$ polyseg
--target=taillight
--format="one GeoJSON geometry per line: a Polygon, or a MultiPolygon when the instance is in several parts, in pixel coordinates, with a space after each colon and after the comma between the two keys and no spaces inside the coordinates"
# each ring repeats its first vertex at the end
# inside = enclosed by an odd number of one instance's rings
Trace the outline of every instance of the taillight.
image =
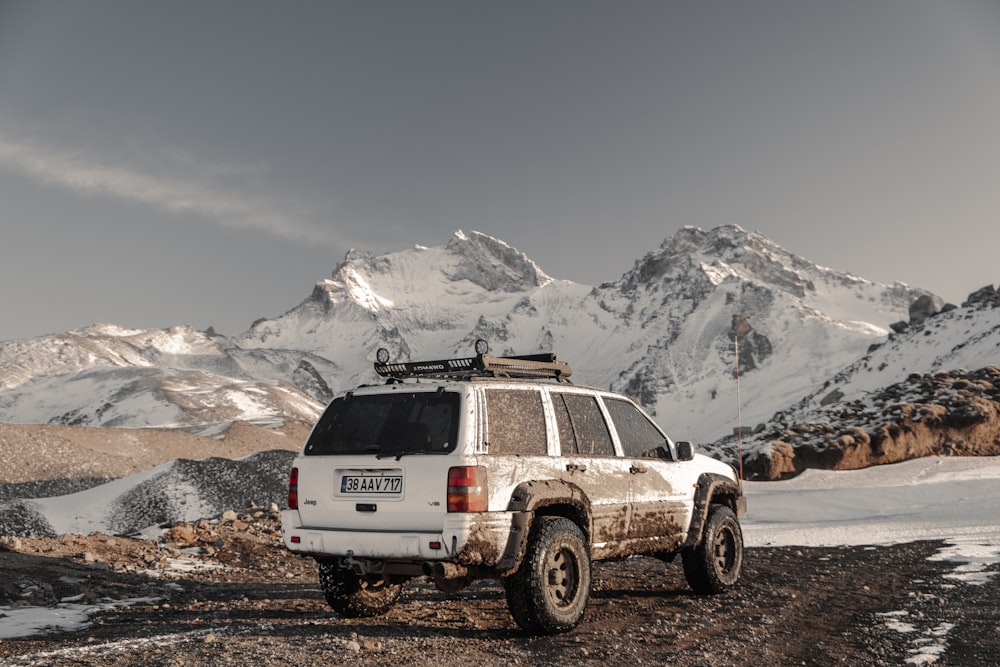
{"type": "Polygon", "coordinates": [[[447,512],[486,512],[488,505],[488,496],[487,475],[485,467],[479,466],[450,467],[448,474],[447,497],[447,512]]]}
{"type": "Polygon", "coordinates": [[[297,491],[298,481],[298,468],[293,467],[290,474],[288,495],[287,499],[288,509],[298,509],[298,495],[297,491]]]}

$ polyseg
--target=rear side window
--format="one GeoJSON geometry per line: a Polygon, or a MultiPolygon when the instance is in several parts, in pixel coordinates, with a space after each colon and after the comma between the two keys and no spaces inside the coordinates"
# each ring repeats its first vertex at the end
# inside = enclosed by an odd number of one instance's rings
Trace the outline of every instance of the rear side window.
{"type": "Polygon", "coordinates": [[[486,389],[486,395],[488,422],[488,445],[490,454],[543,456],[547,454],[546,428],[540,392],[533,390],[510,390],[486,389]]]}
{"type": "Polygon", "coordinates": [[[651,421],[633,405],[626,401],[606,398],[605,402],[623,448],[624,454],[630,457],[656,457],[656,448],[665,446],[666,440],[651,421]]]}
{"type": "Polygon", "coordinates": [[[553,393],[552,398],[559,434],[562,455],[577,454],[600,456],[615,456],[613,445],[605,420],[594,396],[566,393],[553,393]]]}
{"type": "Polygon", "coordinates": [[[308,440],[304,451],[304,455],[356,454],[372,453],[391,457],[409,453],[446,453],[455,449],[458,433],[460,395],[454,392],[400,392],[398,393],[360,396],[348,395],[334,400],[323,414],[308,440]]]}

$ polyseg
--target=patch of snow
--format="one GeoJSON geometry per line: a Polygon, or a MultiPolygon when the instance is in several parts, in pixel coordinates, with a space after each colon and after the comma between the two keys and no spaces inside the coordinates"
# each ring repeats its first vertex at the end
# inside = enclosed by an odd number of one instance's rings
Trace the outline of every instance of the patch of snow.
{"type": "Polygon", "coordinates": [[[998,573],[987,571],[990,566],[1000,562],[1000,544],[990,539],[975,535],[948,539],[950,544],[929,560],[961,563],[946,577],[972,585],[980,585],[985,583],[998,573]]]}
{"type": "Polygon", "coordinates": [[[902,610],[882,613],[876,615],[885,618],[885,625],[891,630],[904,634],[909,633],[916,632],[917,628],[913,625],[900,619],[908,616],[909,612],[902,610]]]}
{"type": "Polygon", "coordinates": [[[344,273],[347,281],[347,287],[352,299],[370,311],[375,312],[384,308],[390,308],[394,305],[392,301],[378,295],[360,273],[352,269],[344,273]]]}
{"type": "Polygon", "coordinates": [[[944,540],[947,545],[932,559],[957,563],[956,568],[949,576],[965,583],[981,583],[997,573],[986,570],[1000,561],[1000,526],[996,519],[996,508],[1000,506],[1000,457],[928,457],[895,464],[850,471],[808,470],[791,480],[775,482],[743,482],[748,501],[748,514],[742,521],[745,540],[748,546],[816,546],[889,544],[922,540],[944,540]]]}
{"type": "Polygon", "coordinates": [[[50,630],[69,631],[77,630],[87,626],[91,615],[98,612],[135,604],[149,604],[157,602],[159,598],[144,597],[121,600],[107,600],[94,604],[77,604],[72,600],[68,599],[52,607],[20,606],[0,606],[0,639],[7,639],[32,635],[50,630]]]}
{"type": "Polygon", "coordinates": [[[92,657],[100,656],[104,657],[133,651],[148,646],[163,647],[186,642],[200,637],[227,633],[227,628],[207,628],[178,633],[172,633],[78,647],[72,647],[51,651],[39,652],[11,658],[4,663],[5,667],[16,667],[43,664],[61,664],[60,659],[80,664],[92,657]]]}
{"type": "Polygon", "coordinates": [[[916,624],[918,619],[909,618],[909,612],[901,610],[876,614],[884,620],[884,624],[889,630],[909,635],[916,634],[910,640],[906,664],[923,665],[930,665],[936,663],[944,654],[947,648],[947,638],[955,624],[944,622],[922,631],[916,624]],[[908,621],[900,620],[907,617],[908,621]]]}
{"type": "Polygon", "coordinates": [[[906,660],[906,664],[925,665],[934,664],[943,656],[947,647],[947,637],[955,626],[950,623],[944,622],[930,629],[922,636],[914,639],[911,643],[914,647],[909,650],[909,656],[906,660]]]}
{"type": "Polygon", "coordinates": [[[168,558],[167,561],[168,566],[166,570],[162,571],[164,575],[169,575],[173,573],[187,573],[223,569],[222,564],[191,558],[168,558]]]}

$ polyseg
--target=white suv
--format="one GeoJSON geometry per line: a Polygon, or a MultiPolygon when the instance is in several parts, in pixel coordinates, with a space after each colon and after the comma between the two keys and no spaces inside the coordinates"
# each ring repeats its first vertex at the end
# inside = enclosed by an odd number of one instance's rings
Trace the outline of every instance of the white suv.
{"type": "Polygon", "coordinates": [[[444,591],[455,591],[480,578],[500,578],[513,619],[529,633],[555,633],[573,628],[583,616],[590,594],[591,562],[645,554],[670,560],[680,552],[687,580],[696,593],[719,593],[738,583],[743,559],[742,533],[738,520],[747,507],[738,477],[730,465],[693,452],[689,442],[672,442],[634,402],[615,393],[569,384],[570,366],[550,354],[509,357],[491,356],[481,340],[473,357],[425,362],[388,363],[388,353],[380,348],[374,370],[389,381],[382,385],[362,386],[334,399],[312,431],[291,473],[287,510],[282,512],[283,540],[288,549],[318,560],[320,585],[331,608],[346,617],[381,615],[393,606],[408,578],[426,574],[444,591]]]}

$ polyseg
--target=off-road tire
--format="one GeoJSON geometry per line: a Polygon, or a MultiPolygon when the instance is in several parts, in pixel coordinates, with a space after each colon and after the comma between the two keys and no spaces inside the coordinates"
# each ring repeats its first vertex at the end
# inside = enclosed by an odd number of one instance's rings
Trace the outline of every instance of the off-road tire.
{"type": "Polygon", "coordinates": [[[711,507],[705,526],[701,542],[694,548],[683,552],[682,556],[685,576],[689,585],[696,593],[704,595],[721,593],[733,587],[739,581],[743,560],[743,540],[741,528],[735,514],[729,507],[718,505],[711,507]]]}
{"type": "Polygon", "coordinates": [[[375,574],[361,576],[350,570],[331,564],[319,563],[319,583],[328,604],[341,616],[347,618],[370,617],[381,615],[389,611],[399,598],[403,587],[403,582],[398,579],[375,574]]]}
{"type": "Polygon", "coordinates": [[[513,618],[520,627],[530,634],[552,634],[572,629],[581,621],[588,603],[591,585],[591,562],[586,541],[579,527],[568,519],[557,517],[539,517],[534,522],[525,555],[519,568],[503,580],[508,607],[513,618]]]}

